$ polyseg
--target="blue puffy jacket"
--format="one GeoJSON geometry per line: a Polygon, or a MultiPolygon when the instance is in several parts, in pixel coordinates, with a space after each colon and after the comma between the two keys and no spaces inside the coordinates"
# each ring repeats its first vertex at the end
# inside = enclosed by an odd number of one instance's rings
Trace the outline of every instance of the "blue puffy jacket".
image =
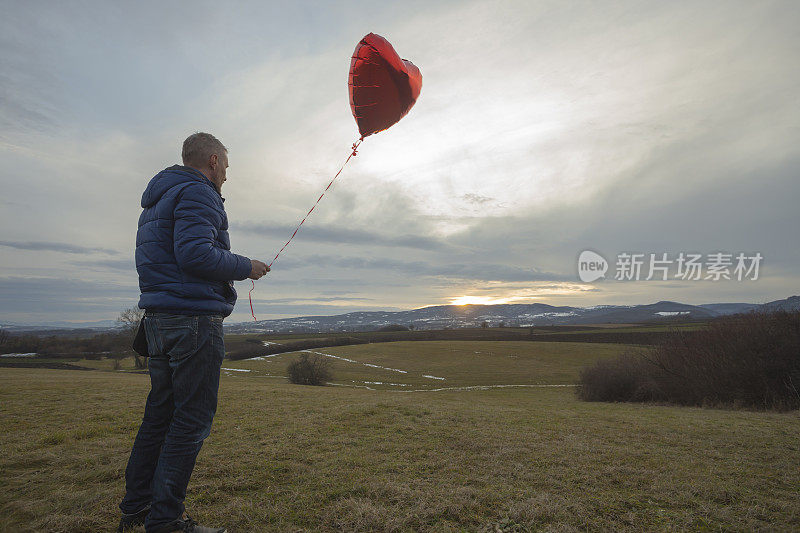
{"type": "Polygon", "coordinates": [[[212,182],[199,171],[185,166],[175,165],[162,171],[152,178],[143,194],[141,203],[143,211],[139,219],[135,255],[141,293],[139,307],[146,310],[189,315],[220,314],[227,316],[231,314],[237,297],[232,280],[244,280],[251,272],[251,259],[230,252],[227,217],[223,205],[224,200],[212,182]]]}

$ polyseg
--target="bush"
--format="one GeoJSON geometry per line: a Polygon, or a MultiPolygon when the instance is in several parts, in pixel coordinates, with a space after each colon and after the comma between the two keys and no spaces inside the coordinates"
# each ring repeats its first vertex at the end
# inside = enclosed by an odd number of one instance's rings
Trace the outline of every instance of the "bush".
{"type": "Polygon", "coordinates": [[[684,405],[738,407],[783,411],[800,408],[800,312],[780,312],[774,313],[753,313],[722,318],[712,322],[704,329],[690,332],[674,331],[651,349],[627,353],[614,360],[601,361],[582,371],[577,393],[580,398],[589,401],[663,401],[684,405]]]}
{"type": "Polygon", "coordinates": [[[292,384],[313,385],[323,385],[331,379],[330,362],[327,358],[315,354],[312,358],[306,353],[301,353],[299,358],[291,362],[287,367],[287,372],[289,380],[292,384]]]}
{"type": "Polygon", "coordinates": [[[580,376],[580,386],[577,391],[580,398],[586,401],[644,401],[656,399],[653,383],[650,377],[654,370],[649,362],[636,351],[630,351],[622,354],[619,358],[597,361],[593,366],[583,369],[580,376]]]}

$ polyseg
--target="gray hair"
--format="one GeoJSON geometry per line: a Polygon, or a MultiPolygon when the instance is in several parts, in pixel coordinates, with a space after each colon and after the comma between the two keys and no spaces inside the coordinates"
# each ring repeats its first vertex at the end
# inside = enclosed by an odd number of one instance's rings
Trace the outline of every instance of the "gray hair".
{"type": "Polygon", "coordinates": [[[211,155],[221,156],[223,152],[227,152],[227,148],[216,138],[211,134],[202,132],[198,132],[191,135],[184,141],[182,149],[182,157],[184,165],[202,167],[206,165],[211,155]]]}

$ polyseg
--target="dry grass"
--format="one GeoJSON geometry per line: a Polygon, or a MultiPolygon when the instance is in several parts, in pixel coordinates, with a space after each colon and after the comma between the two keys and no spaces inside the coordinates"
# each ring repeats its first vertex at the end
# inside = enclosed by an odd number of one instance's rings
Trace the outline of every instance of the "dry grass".
{"type": "MultiPolygon", "coordinates": [[[[784,531],[800,529],[799,415],[630,404],[600,404],[577,401],[569,388],[553,388],[405,393],[336,387],[300,387],[246,373],[224,376],[215,426],[201,453],[189,490],[186,508],[204,522],[224,524],[232,531],[561,531],[596,530],[649,531],[691,530],[784,531]]],[[[0,369],[0,412],[4,430],[0,436],[0,531],[110,531],[118,519],[117,505],[124,491],[123,471],[148,390],[148,376],[121,372],[86,372],[34,369],[0,369]]],[[[541,353],[542,365],[554,359],[541,353]]]]}

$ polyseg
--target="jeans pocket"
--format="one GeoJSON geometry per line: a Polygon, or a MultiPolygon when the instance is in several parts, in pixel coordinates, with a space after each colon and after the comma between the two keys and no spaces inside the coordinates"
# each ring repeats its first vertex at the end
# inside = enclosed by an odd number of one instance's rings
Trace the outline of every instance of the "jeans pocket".
{"type": "Polygon", "coordinates": [[[198,347],[198,317],[185,315],[159,315],[156,321],[160,340],[161,355],[167,357],[172,361],[180,360],[191,355],[197,351],[198,347]]]}
{"type": "Polygon", "coordinates": [[[210,327],[209,332],[212,351],[219,356],[219,365],[221,365],[225,355],[224,334],[223,324],[224,318],[222,315],[212,315],[209,317],[210,321],[210,327]]]}

